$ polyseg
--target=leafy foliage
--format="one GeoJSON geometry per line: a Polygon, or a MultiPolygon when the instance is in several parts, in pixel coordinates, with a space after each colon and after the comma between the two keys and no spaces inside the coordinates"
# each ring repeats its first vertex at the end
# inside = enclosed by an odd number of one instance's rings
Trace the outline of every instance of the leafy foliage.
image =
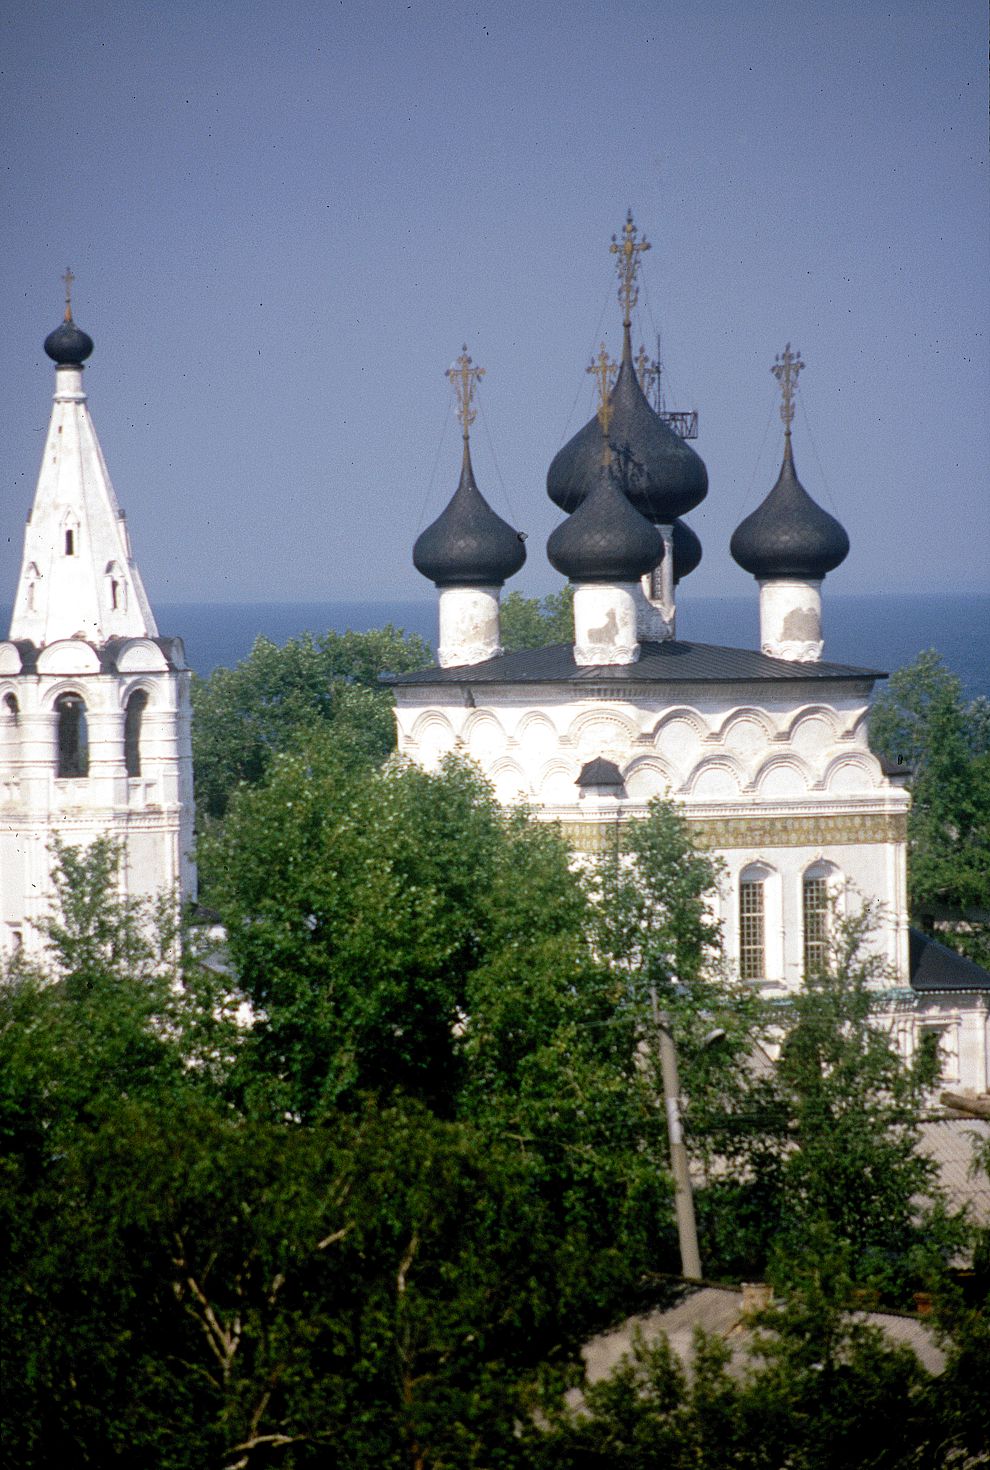
{"type": "MultiPolygon", "coordinates": [[[[203,967],[165,913],[116,901],[118,855],[109,844],[61,852],[47,975],[19,966],[0,988],[0,1223],[8,1244],[0,1270],[6,1463],[130,1465],[435,1470],[615,1464],[815,1464],[810,1446],[830,1446],[842,1413],[883,1412],[898,1393],[910,1426],[927,1388],[911,1358],[892,1359],[835,1323],[854,1281],[897,1289],[922,1277],[951,1237],[912,1149],[914,1080],[868,1039],[867,981],[848,954],[778,1026],[784,1038],[779,1084],[753,1075],[747,1060],[761,1018],[720,973],[708,894],[716,873],[662,802],[629,835],[627,852],[591,871],[577,870],[554,828],[501,808],[473,770],[452,761],[442,772],[355,763],[320,723],[233,795],[224,825],[207,837],[228,939],[227,970],[203,967]],[[809,1260],[834,1281],[829,1302],[777,1331],[781,1351],[743,1388],[729,1377],[718,1345],[701,1344],[689,1375],[662,1348],[590,1397],[593,1419],[576,1424],[551,1407],[542,1430],[533,1417],[535,1379],[567,1373],[587,1332],[622,1315],[646,1285],[676,1266],[665,1122],[650,1056],[650,987],[656,987],[679,1030],[694,1152],[728,1159],[734,1197],[709,1186],[709,1262],[723,1269],[747,1220],[759,1269],[777,1241],[779,1280],[793,1284],[809,1260]],[[814,1376],[831,1342],[835,1374],[814,1376]],[[719,1047],[703,1045],[713,1025],[726,1033],[719,1047]]],[[[951,1391],[953,1443],[975,1442],[979,1417],[958,1409],[986,1357],[980,1318],[960,1315],[951,1391]]],[[[848,1464],[868,1463],[850,1429],[848,1464]]]]}
{"type": "Polygon", "coordinates": [[[391,694],[378,683],[383,672],[402,673],[431,663],[430,649],[417,635],[406,635],[390,626],[364,633],[330,631],[317,638],[307,633],[281,647],[259,636],[251,655],[234,669],[217,668],[207,680],[193,680],[193,753],[200,820],[222,818],[232,793],[241,784],[254,785],[261,781],[276,753],[291,749],[316,728],[331,726],[342,757],[358,767],[384,760],[395,744],[391,694]]]}
{"type": "Polygon", "coordinates": [[[990,965],[990,709],[984,698],[965,704],[959,679],[947,671],[935,651],[927,651],[911,666],[892,675],[888,688],[875,702],[871,723],[871,744],[875,752],[911,769],[912,807],[909,816],[909,899],[914,919],[945,942],[983,965],[990,965]]]}
{"type": "Polygon", "coordinates": [[[806,978],[804,989],[776,1009],[773,1028],[777,1065],[755,1073],[740,1091],[734,1114],[707,1122],[728,1169],[712,1185],[705,1210],[715,1248],[735,1271],[764,1270],[768,1261],[786,1281],[792,1264],[808,1253],[815,1259],[826,1242],[841,1253],[855,1285],[877,1289],[895,1306],[908,1305],[912,1290],[928,1288],[943,1278],[947,1262],[966,1242],[965,1228],[947,1211],[932,1161],[920,1150],[919,1124],[939,1067],[934,1049],[924,1049],[906,1066],[876,1015],[884,1005],[885,966],[868,944],[871,921],[867,911],[834,922],[831,964],[806,978]],[[724,1232],[735,1222],[735,1244],[724,1232]]]}
{"type": "Polygon", "coordinates": [[[509,652],[573,642],[573,587],[569,583],[558,592],[549,594],[542,598],[527,598],[517,591],[510,593],[501,603],[501,635],[503,647],[509,652]]]}

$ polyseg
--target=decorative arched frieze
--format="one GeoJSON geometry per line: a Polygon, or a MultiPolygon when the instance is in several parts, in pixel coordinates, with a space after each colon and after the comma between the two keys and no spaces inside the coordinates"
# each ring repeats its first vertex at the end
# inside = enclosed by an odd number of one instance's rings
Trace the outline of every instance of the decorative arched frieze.
{"type": "Polygon", "coordinates": [[[167,672],[168,663],[161,649],[151,639],[135,639],[129,641],[118,649],[115,662],[119,673],[156,672],[167,672]]]}
{"type": "Polygon", "coordinates": [[[507,734],[494,714],[486,710],[472,710],[463,724],[461,734],[461,739],[473,758],[484,763],[505,750],[507,734]]]}
{"type": "Polygon", "coordinates": [[[517,762],[510,758],[506,757],[496,761],[486,775],[494,789],[497,799],[505,804],[529,800],[532,795],[529,782],[517,762]]]}
{"type": "Polygon", "coordinates": [[[710,738],[709,729],[704,719],[695,709],[685,706],[677,706],[664,712],[649,731],[650,741],[653,747],[663,758],[681,771],[688,771],[697,761],[703,742],[710,738]]]}
{"type": "Polygon", "coordinates": [[[839,738],[842,732],[842,723],[838,713],[833,707],[819,703],[801,706],[787,722],[782,732],[790,742],[794,742],[796,734],[805,723],[816,722],[827,729],[827,741],[829,745],[839,738]]]}
{"type": "Polygon", "coordinates": [[[834,758],[825,769],[822,783],[825,790],[835,795],[848,795],[877,789],[884,784],[884,777],[878,761],[869,752],[843,754],[834,758]]]}
{"type": "Polygon", "coordinates": [[[88,643],[79,638],[55,641],[42,649],[38,657],[37,666],[39,674],[71,675],[86,674],[98,674],[100,670],[100,661],[95,649],[88,643]]]}
{"type": "Polygon", "coordinates": [[[577,802],[579,795],[576,783],[580,767],[578,763],[559,759],[551,759],[543,765],[533,784],[537,798],[541,804],[552,807],[572,805],[577,802]]]}
{"type": "Polygon", "coordinates": [[[655,756],[642,756],[633,761],[624,775],[625,787],[630,801],[644,803],[656,797],[669,797],[678,786],[678,781],[669,767],[655,756]]]}
{"type": "Polygon", "coordinates": [[[869,706],[864,706],[847,722],[846,727],[840,738],[857,742],[868,747],[868,735],[871,710],[869,706]]]}
{"type": "Polygon", "coordinates": [[[772,756],[761,765],[754,778],[753,785],[762,798],[788,798],[805,796],[815,783],[813,775],[804,761],[797,755],[789,753],[772,756]]]}
{"type": "Polygon", "coordinates": [[[515,731],[515,738],[530,758],[544,757],[558,748],[559,742],[558,732],[552,721],[540,711],[527,711],[518,722],[515,731]]]}
{"type": "Polygon", "coordinates": [[[629,750],[639,730],[635,721],[623,713],[612,709],[591,709],[580,712],[571,722],[567,732],[578,751],[594,756],[607,752],[629,750]]]}
{"type": "Polygon", "coordinates": [[[697,798],[713,799],[736,798],[746,784],[745,774],[732,756],[720,755],[707,758],[697,766],[681,789],[684,794],[697,798]]]}
{"type": "Polygon", "coordinates": [[[14,643],[3,640],[0,644],[0,675],[15,675],[21,672],[22,662],[20,651],[14,643]]]}
{"type": "Polygon", "coordinates": [[[435,768],[457,745],[457,736],[449,720],[438,710],[427,710],[417,718],[413,726],[412,737],[416,744],[418,761],[428,768],[435,768]]]}
{"type": "Polygon", "coordinates": [[[81,685],[78,679],[69,674],[40,688],[37,707],[41,711],[47,713],[53,712],[57,701],[62,695],[71,694],[84,699],[90,709],[102,709],[106,707],[108,692],[115,708],[117,701],[116,693],[108,691],[104,681],[94,681],[81,685]]]}
{"type": "Polygon", "coordinates": [[[766,711],[754,706],[742,706],[732,709],[712,733],[712,738],[737,754],[747,757],[764,747],[776,738],[778,728],[766,711]]]}

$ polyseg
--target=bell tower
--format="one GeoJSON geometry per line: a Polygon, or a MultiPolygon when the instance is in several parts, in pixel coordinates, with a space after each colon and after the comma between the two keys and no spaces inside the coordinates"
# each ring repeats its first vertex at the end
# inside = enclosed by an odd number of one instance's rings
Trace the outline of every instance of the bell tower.
{"type": "Polygon", "coordinates": [[[120,839],[124,844],[123,890],[133,896],[170,892],[185,900],[195,893],[189,677],[181,639],[160,637],[132,552],[124,514],[118,505],[88,407],[83,367],[95,344],[72,318],[71,272],[67,270],[64,320],[43,344],[55,367],[55,393],[35,496],[25,530],[23,558],[8,641],[0,642],[0,948],[40,947],[36,921],[48,913],[51,890],[50,838],[84,845],[101,835],[120,839]]]}

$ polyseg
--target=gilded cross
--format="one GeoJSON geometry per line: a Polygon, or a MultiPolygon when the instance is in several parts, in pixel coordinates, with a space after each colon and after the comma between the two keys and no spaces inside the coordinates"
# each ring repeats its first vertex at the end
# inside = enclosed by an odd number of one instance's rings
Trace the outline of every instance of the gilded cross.
{"type": "Polygon", "coordinates": [[[650,249],[650,243],[644,238],[637,240],[637,232],[630,209],[623,229],[621,242],[614,234],[609,251],[617,256],[616,266],[619,278],[619,299],[623,307],[623,322],[626,327],[630,326],[632,310],[638,299],[636,279],[640,262],[639,255],[650,249]]]}
{"type": "Polygon", "coordinates": [[[593,359],[586,371],[596,376],[599,399],[597,414],[605,440],[604,456],[606,465],[610,462],[608,436],[612,415],[610,396],[614,381],[617,364],[610,359],[604,343],[602,343],[597,358],[593,359]]]}
{"type": "Polygon", "coordinates": [[[798,351],[792,352],[789,342],[785,347],[783,354],[778,354],[771,370],[781,387],[782,399],[780,414],[785,427],[785,432],[789,437],[794,414],[794,397],[797,385],[798,374],[805,366],[798,351]]]}
{"type": "Polygon", "coordinates": [[[70,268],[68,266],[62,278],[65,285],[65,321],[72,321],[71,302],[71,288],[75,278],[70,268]]]}
{"type": "Polygon", "coordinates": [[[469,436],[469,430],[476,417],[477,410],[472,406],[475,392],[480,379],[485,373],[485,369],[474,366],[464,343],[461,355],[457,358],[453,366],[446,371],[446,375],[452,384],[457,402],[457,414],[462,427],[463,438],[467,443],[469,436]]]}
{"type": "Polygon", "coordinates": [[[645,347],[642,343],[635,359],[635,366],[637,377],[645,397],[649,400],[651,388],[659,381],[660,373],[660,365],[658,361],[650,360],[646,351],[645,347]]]}

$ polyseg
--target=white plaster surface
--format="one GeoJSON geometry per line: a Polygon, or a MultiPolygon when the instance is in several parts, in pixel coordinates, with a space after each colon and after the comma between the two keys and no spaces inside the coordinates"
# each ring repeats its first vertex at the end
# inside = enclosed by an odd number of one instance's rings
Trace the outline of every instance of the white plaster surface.
{"type": "Polygon", "coordinates": [[[591,666],[632,663],[638,659],[640,650],[638,638],[638,612],[646,604],[639,582],[627,584],[607,584],[579,583],[574,586],[575,662],[580,666],[591,666]]]}
{"type": "Polygon", "coordinates": [[[821,609],[820,581],[789,579],[760,581],[760,627],[761,651],[770,656],[803,662],[820,660],[822,654],[821,609]]]}
{"type": "Polygon", "coordinates": [[[35,667],[24,663],[15,642],[0,643],[0,949],[38,951],[43,945],[36,923],[48,914],[52,895],[50,843],[55,835],[67,844],[87,844],[103,834],[124,842],[123,893],[150,896],[165,890],[187,899],[195,894],[189,671],[171,666],[154,639],[157,633],[87,407],[80,367],[57,367],[54,405],[28,530],[10,637],[32,643],[39,650],[35,667]],[[58,699],[71,694],[84,703],[90,767],[86,776],[58,775],[58,699]],[[139,736],[140,775],[129,775],[124,755],[127,701],[139,690],[147,697],[139,736]]]}
{"type": "Polygon", "coordinates": [[[88,409],[81,366],[56,367],[56,387],[34,503],[26,526],[22,564],[10,632],[11,639],[28,639],[38,645],[79,637],[99,645],[111,637],[156,637],[157,630],[137,568],[132,558],[125,519],[119,507],[88,409]]]}
{"type": "Polygon", "coordinates": [[[475,665],[501,653],[500,632],[500,587],[468,587],[442,588],[439,599],[439,634],[438,661],[441,667],[475,665]]]}

